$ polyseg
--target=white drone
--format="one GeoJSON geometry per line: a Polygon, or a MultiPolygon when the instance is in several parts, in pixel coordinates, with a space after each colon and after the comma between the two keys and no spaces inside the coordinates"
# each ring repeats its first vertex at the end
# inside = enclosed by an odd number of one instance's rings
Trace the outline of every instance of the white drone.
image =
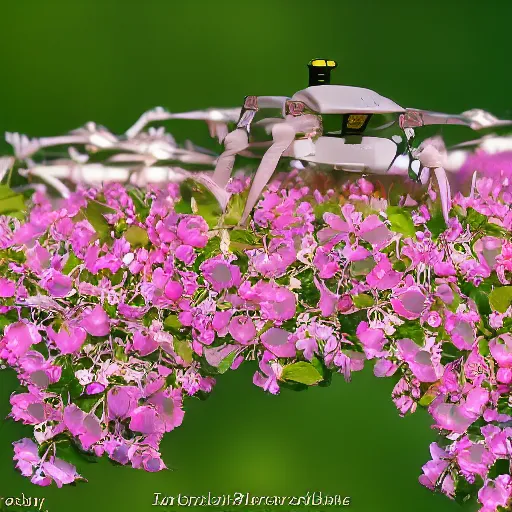
{"type": "Polygon", "coordinates": [[[445,171],[447,156],[444,146],[434,138],[426,140],[417,150],[411,147],[415,128],[430,125],[462,125],[477,130],[512,125],[512,121],[503,121],[482,110],[471,110],[459,115],[453,115],[403,107],[369,89],[330,84],[330,71],[337,66],[334,60],[316,59],[309,62],[309,87],[296,93],[292,97],[276,96],[247,96],[235,129],[224,138],[224,150],[217,162],[211,185],[212,190],[223,205],[227,202],[227,195],[223,191],[231,176],[236,156],[243,152],[265,150],[252,183],[241,222],[245,222],[264,188],[269,181],[282,157],[288,157],[320,168],[361,173],[407,175],[417,181],[426,183],[432,169],[438,181],[444,217],[448,217],[451,198],[450,186],[445,171]]]}
{"type": "MultiPolygon", "coordinates": [[[[133,126],[123,135],[115,135],[107,129],[92,122],[63,136],[32,138],[16,133],[6,133],[6,141],[12,145],[16,159],[26,165],[26,169],[20,170],[21,174],[36,176],[57,190],[64,197],[69,196],[70,191],[63,180],[68,180],[75,183],[94,184],[109,182],[130,182],[138,186],[143,186],[149,183],[163,183],[171,181],[179,181],[192,177],[201,181],[203,173],[190,172],[183,168],[189,165],[200,165],[212,168],[219,155],[186,141],[184,147],[179,147],[174,138],[161,127],[143,131],[149,123],[177,119],[205,120],[210,130],[210,134],[222,140],[228,132],[228,124],[235,124],[240,115],[240,109],[211,109],[182,113],[170,113],[159,106],[143,114],[133,126]],[[54,158],[39,158],[40,151],[56,147],[66,147],[69,154],[54,158]],[[92,156],[102,151],[108,152],[107,157],[99,161],[92,156]]],[[[0,181],[14,163],[14,157],[0,158],[0,181]]]]}

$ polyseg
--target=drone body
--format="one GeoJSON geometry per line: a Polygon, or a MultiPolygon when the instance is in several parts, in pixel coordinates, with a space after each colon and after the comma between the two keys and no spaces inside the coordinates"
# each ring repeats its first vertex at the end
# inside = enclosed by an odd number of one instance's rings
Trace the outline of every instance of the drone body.
{"type": "Polygon", "coordinates": [[[369,89],[329,84],[330,72],[336,65],[335,61],[316,59],[309,63],[310,86],[290,97],[274,96],[247,96],[236,128],[226,136],[224,142],[225,150],[217,161],[213,182],[219,187],[225,187],[230,178],[237,153],[265,150],[251,187],[241,222],[246,220],[282,157],[288,157],[320,167],[341,171],[374,174],[401,174],[425,183],[431,169],[438,180],[444,216],[448,216],[450,196],[449,184],[442,164],[445,159],[443,151],[434,144],[415,149],[410,145],[415,136],[415,128],[430,125],[455,124],[477,129],[511,124],[500,120],[481,110],[473,110],[460,115],[451,115],[415,109],[407,109],[369,89]]]}

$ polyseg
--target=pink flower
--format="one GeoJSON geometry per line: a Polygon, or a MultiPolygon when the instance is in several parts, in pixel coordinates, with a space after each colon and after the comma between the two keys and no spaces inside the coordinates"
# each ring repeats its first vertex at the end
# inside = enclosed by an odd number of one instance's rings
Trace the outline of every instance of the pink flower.
{"type": "Polygon", "coordinates": [[[288,331],[280,328],[270,328],[260,336],[261,341],[265,348],[277,357],[294,357],[296,353],[295,344],[289,340],[290,334],[288,331]]]}
{"type": "Polygon", "coordinates": [[[213,289],[218,292],[235,286],[236,287],[240,285],[241,275],[239,267],[231,264],[220,256],[205,261],[201,264],[200,269],[202,272],[204,277],[211,285],[213,289]]]}
{"type": "Polygon", "coordinates": [[[426,298],[422,290],[417,286],[413,284],[411,280],[407,279],[405,285],[400,288],[394,288],[394,295],[396,297],[390,299],[391,304],[395,312],[402,317],[409,319],[416,319],[420,317],[425,307],[425,302],[426,298]]]}
{"type": "Polygon", "coordinates": [[[495,480],[487,480],[482,488],[478,492],[478,499],[484,505],[480,512],[495,512],[498,506],[506,507],[509,500],[512,494],[512,476],[503,474],[498,476],[495,480]]]}
{"type": "Polygon", "coordinates": [[[64,424],[71,434],[78,437],[84,449],[87,450],[95,443],[101,440],[104,434],[99,420],[94,413],[87,414],[80,409],[76,405],[72,404],[65,407],[64,412],[64,424]]]}
{"type": "Polygon", "coordinates": [[[379,290],[385,290],[393,288],[399,283],[402,278],[402,274],[392,269],[391,263],[386,255],[379,256],[377,265],[367,274],[366,279],[368,285],[379,290]]]}
{"type": "Polygon", "coordinates": [[[322,280],[318,280],[314,276],[314,283],[317,288],[320,292],[320,299],[318,304],[318,308],[319,308],[323,317],[329,317],[333,315],[336,310],[339,298],[340,296],[330,291],[322,280]]]}
{"type": "Polygon", "coordinates": [[[20,357],[27,353],[31,346],[40,343],[42,339],[38,329],[34,324],[22,321],[8,325],[5,329],[4,336],[0,342],[0,358],[6,359],[10,361],[20,357]]]}
{"type": "Polygon", "coordinates": [[[440,326],[442,322],[442,318],[441,317],[437,311],[429,311],[426,318],[426,321],[431,327],[436,328],[440,326]]]}
{"type": "Polygon", "coordinates": [[[379,359],[376,363],[374,367],[374,375],[377,377],[388,377],[394,374],[399,366],[394,363],[386,359],[379,359]]]}
{"type": "Polygon", "coordinates": [[[419,482],[426,487],[433,490],[441,483],[441,476],[444,475],[441,488],[443,493],[449,496],[454,496],[455,487],[453,479],[449,472],[445,472],[450,462],[450,455],[436,444],[431,442],[430,449],[432,460],[430,461],[422,467],[423,473],[419,478],[419,482]]]}
{"type": "Polygon", "coordinates": [[[30,393],[11,394],[10,401],[12,406],[12,410],[10,414],[16,421],[22,420],[24,424],[30,424],[34,425],[54,417],[52,407],[42,401],[44,397],[39,391],[37,395],[30,392],[30,393]]]}
{"type": "Polygon", "coordinates": [[[8,279],[4,278],[0,278],[0,298],[7,298],[12,297],[15,295],[16,289],[16,283],[8,279]]]}
{"type": "Polygon", "coordinates": [[[28,477],[32,476],[35,467],[39,465],[40,459],[38,452],[38,446],[30,439],[24,438],[13,443],[14,451],[14,456],[13,458],[17,463],[15,468],[19,469],[22,475],[28,477]]]}
{"type": "Polygon", "coordinates": [[[400,355],[404,361],[406,361],[414,375],[420,382],[435,382],[442,375],[442,367],[432,361],[432,356],[430,352],[426,350],[422,350],[412,339],[402,339],[397,342],[400,355]]]}
{"type": "Polygon", "coordinates": [[[493,455],[499,458],[506,458],[512,449],[512,431],[509,426],[503,430],[496,426],[489,424],[481,427],[481,432],[484,436],[486,445],[493,455]]]}
{"type": "Polygon", "coordinates": [[[133,336],[133,348],[138,351],[141,356],[145,356],[150,354],[154,352],[159,346],[157,342],[154,337],[148,334],[144,336],[141,331],[137,331],[133,336]]]}
{"type": "Polygon", "coordinates": [[[486,476],[490,466],[494,463],[495,458],[486,448],[484,444],[474,443],[466,436],[454,444],[458,464],[460,468],[464,473],[474,475],[480,475],[483,479],[486,476]]]}
{"type": "Polygon", "coordinates": [[[164,291],[165,296],[170,300],[175,302],[180,299],[184,292],[183,286],[180,282],[170,279],[165,286],[164,291]]]}
{"type": "Polygon", "coordinates": [[[140,406],[133,410],[131,414],[131,418],[129,428],[134,431],[140,432],[144,434],[161,434],[165,432],[165,423],[164,421],[157,412],[155,408],[148,406],[140,406]]]}
{"type": "Polygon", "coordinates": [[[83,328],[64,323],[56,333],[51,326],[46,327],[48,336],[55,344],[62,354],[69,354],[77,352],[81,347],[85,341],[87,333],[83,328]]]}
{"type": "Polygon", "coordinates": [[[151,446],[133,444],[128,451],[128,456],[132,464],[132,467],[136,469],[142,468],[146,471],[151,472],[156,472],[165,469],[166,467],[162,460],[159,452],[151,446]]]}
{"type": "Polygon", "coordinates": [[[313,263],[318,270],[318,276],[323,279],[332,278],[340,269],[338,261],[339,258],[336,257],[334,253],[324,247],[319,247],[316,251],[314,256],[313,263]]]}
{"type": "Polygon", "coordinates": [[[147,311],[148,307],[139,307],[130,305],[123,303],[119,303],[117,307],[118,313],[124,317],[129,320],[133,320],[140,319],[147,311]]]}
{"type": "Polygon", "coordinates": [[[382,351],[382,350],[387,341],[384,336],[384,332],[380,329],[374,329],[370,328],[367,322],[361,321],[357,327],[356,334],[363,346],[363,349],[368,359],[371,359],[375,357],[381,357],[387,353],[382,351]]]}
{"type": "Polygon", "coordinates": [[[124,419],[130,416],[138,405],[138,401],[141,397],[141,391],[135,386],[115,386],[107,392],[107,406],[108,416],[110,420],[119,419],[124,419]]]}
{"type": "Polygon", "coordinates": [[[250,283],[246,280],[239,289],[239,296],[243,299],[259,304],[264,318],[270,320],[285,321],[291,319],[295,315],[296,307],[296,297],[290,290],[274,283],[270,283],[263,281],[258,281],[255,285],[251,287],[250,283]]]}
{"type": "Polygon", "coordinates": [[[169,388],[163,391],[160,391],[151,396],[148,401],[150,404],[154,405],[158,414],[159,418],[163,420],[165,432],[169,432],[182,424],[184,413],[182,406],[182,393],[180,389],[175,389],[169,388]]]}
{"type": "Polygon", "coordinates": [[[91,309],[84,310],[79,326],[83,328],[90,334],[93,336],[107,336],[110,332],[110,319],[100,304],[91,309]]]}
{"type": "Polygon", "coordinates": [[[479,388],[473,388],[468,393],[466,399],[457,404],[445,402],[446,396],[442,395],[438,396],[432,403],[429,408],[429,412],[435,418],[438,427],[454,432],[459,433],[465,432],[470,425],[476,421],[483,412],[485,407],[489,400],[489,391],[479,388]]]}
{"type": "Polygon", "coordinates": [[[220,337],[224,337],[228,332],[228,328],[231,318],[233,314],[233,310],[225,310],[223,311],[216,311],[213,318],[212,323],[212,327],[217,333],[220,337]]]}
{"type": "Polygon", "coordinates": [[[303,351],[304,356],[307,360],[311,361],[314,355],[314,354],[318,352],[318,344],[317,340],[313,337],[306,337],[302,338],[299,338],[295,343],[296,348],[303,351]]]}
{"type": "Polygon", "coordinates": [[[377,215],[368,215],[359,226],[357,233],[359,237],[368,242],[378,249],[384,246],[389,242],[393,235],[386,225],[381,221],[377,215]]]}
{"type": "Polygon", "coordinates": [[[194,215],[187,215],[179,221],[177,229],[177,235],[183,243],[192,247],[201,248],[207,244],[208,238],[206,235],[209,229],[208,225],[202,217],[194,215]]]}
{"type": "Polygon", "coordinates": [[[486,266],[492,270],[496,267],[497,257],[501,254],[501,250],[503,241],[498,238],[490,236],[486,236],[481,238],[476,241],[473,247],[474,251],[477,253],[479,260],[481,264],[486,266]]]}
{"type": "Polygon", "coordinates": [[[51,477],[59,489],[65,484],[69,484],[82,477],[76,472],[75,466],[61,459],[55,457],[51,457],[50,461],[42,463],[42,469],[47,477],[51,477]]]}
{"type": "Polygon", "coordinates": [[[72,289],[73,285],[73,281],[70,277],[59,272],[53,269],[50,269],[45,272],[41,281],[41,286],[48,291],[49,294],[54,297],[66,297],[72,289]]]}
{"type": "Polygon", "coordinates": [[[234,340],[244,345],[248,345],[256,336],[257,332],[253,322],[250,317],[246,316],[236,316],[231,319],[229,326],[229,332],[234,340]]]}
{"type": "Polygon", "coordinates": [[[453,344],[460,350],[470,350],[475,342],[475,334],[474,323],[478,321],[479,317],[478,313],[473,312],[463,313],[451,313],[449,310],[445,311],[446,317],[445,327],[447,332],[449,333],[453,344]]]}
{"type": "Polygon", "coordinates": [[[282,366],[277,362],[270,362],[276,357],[271,353],[266,351],[259,363],[260,372],[255,372],[253,379],[254,384],[273,394],[278,394],[280,389],[278,382],[282,373],[282,366]]]}
{"type": "Polygon", "coordinates": [[[191,265],[196,259],[196,255],[192,246],[183,244],[176,248],[175,252],[176,258],[182,261],[187,265],[191,265]]]}
{"type": "Polygon", "coordinates": [[[512,335],[504,333],[491,340],[489,343],[489,349],[492,355],[496,361],[501,367],[510,368],[512,367],[512,335]]]}
{"type": "Polygon", "coordinates": [[[296,252],[294,246],[293,240],[281,238],[273,238],[268,246],[267,250],[257,249],[248,252],[253,266],[261,275],[268,278],[272,277],[277,278],[284,274],[289,266],[296,261],[296,252]]]}

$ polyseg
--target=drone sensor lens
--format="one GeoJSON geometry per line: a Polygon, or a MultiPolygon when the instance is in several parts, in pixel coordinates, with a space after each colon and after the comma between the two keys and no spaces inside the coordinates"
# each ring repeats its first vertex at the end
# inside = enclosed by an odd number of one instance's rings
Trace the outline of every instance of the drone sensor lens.
{"type": "Polygon", "coordinates": [[[348,118],[347,125],[347,129],[352,130],[358,130],[362,128],[363,127],[368,116],[366,115],[350,115],[348,118]]]}

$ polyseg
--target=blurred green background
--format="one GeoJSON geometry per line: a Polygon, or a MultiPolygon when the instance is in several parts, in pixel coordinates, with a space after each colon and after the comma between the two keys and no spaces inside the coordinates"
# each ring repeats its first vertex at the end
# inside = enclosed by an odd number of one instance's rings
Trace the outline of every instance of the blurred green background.
{"type": "MultiPolygon", "coordinates": [[[[161,105],[174,112],[200,108],[238,106],[246,94],[289,95],[307,85],[307,60],[326,56],[339,62],[332,81],[371,88],[405,106],[458,113],[471,108],[484,108],[501,117],[510,116],[510,23],[512,8],[511,0],[411,2],[407,0],[258,0],[254,1],[136,0],[3,0],[0,6],[0,131],[18,131],[35,137],[60,134],[93,120],[118,133],[127,129],[144,110],[161,105]]],[[[90,483],[62,489],[33,487],[13,469],[11,443],[30,431],[9,421],[0,425],[0,496],[45,496],[48,512],[79,511],[152,510],[153,494],[250,492],[256,494],[299,495],[309,490],[352,497],[351,511],[442,512],[470,510],[424,489],[416,482],[422,466],[429,458],[428,445],[436,436],[424,411],[401,420],[389,398],[393,383],[373,378],[370,367],[347,384],[339,376],[330,388],[312,389],[302,394],[284,390],[279,397],[268,396],[251,384],[254,367],[249,366],[222,377],[208,401],[189,400],[183,427],[167,435],[162,452],[171,471],[154,474],[113,466],[103,460],[84,469],[90,483]]],[[[175,121],[166,125],[180,142],[188,138],[213,149],[218,149],[202,123],[175,121]]],[[[7,416],[9,395],[16,379],[6,370],[0,376],[0,416],[7,416]]]]}

